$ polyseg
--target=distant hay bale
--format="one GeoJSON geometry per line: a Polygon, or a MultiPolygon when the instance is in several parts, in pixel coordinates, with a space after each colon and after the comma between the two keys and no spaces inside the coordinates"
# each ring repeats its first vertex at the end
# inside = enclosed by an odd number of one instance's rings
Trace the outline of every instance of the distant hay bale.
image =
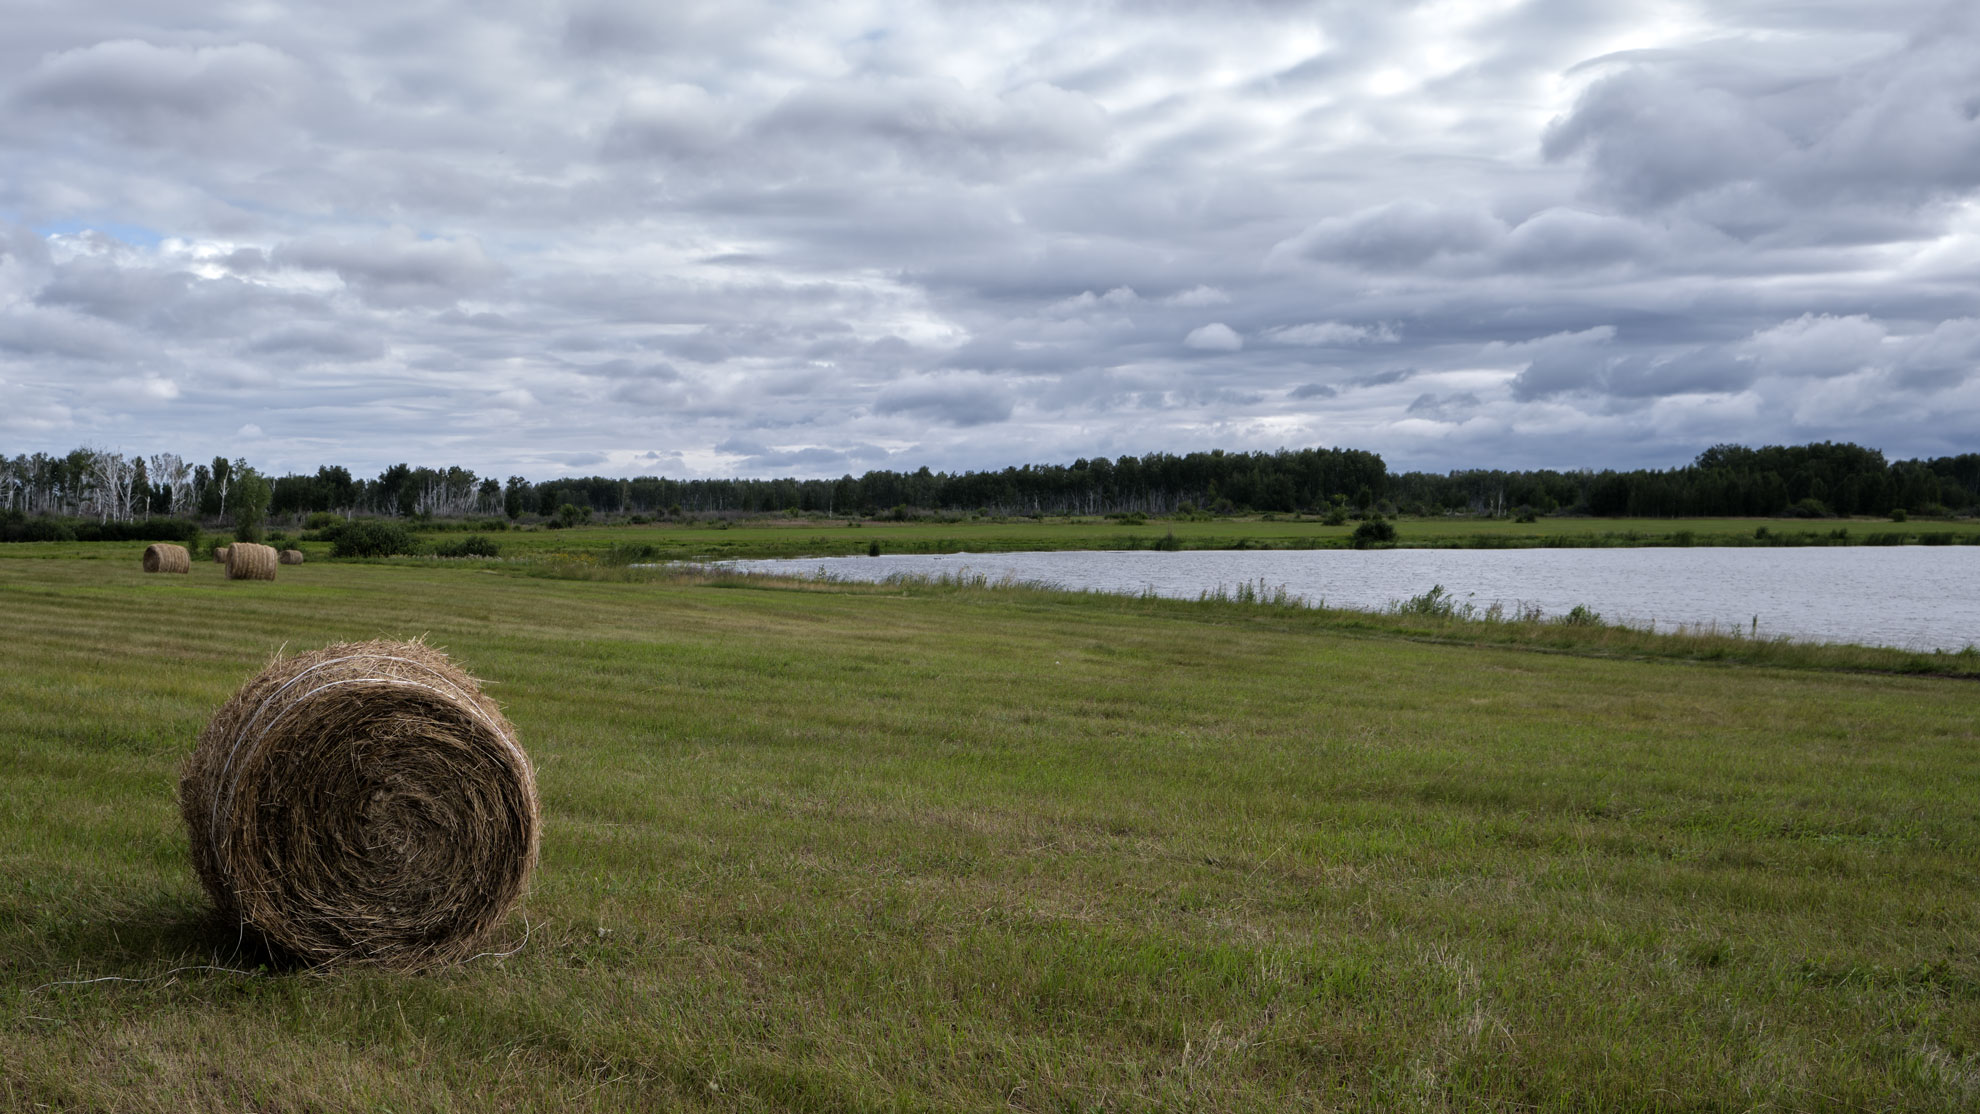
{"type": "Polygon", "coordinates": [[[245,685],[214,715],[181,773],[180,802],[198,875],[227,920],[260,935],[275,951],[310,965],[355,962],[412,970],[469,957],[520,898],[536,857],[540,820],[532,766],[496,704],[441,652],[420,643],[376,641],[337,645],[275,662],[245,685]]]}
{"type": "Polygon", "coordinates": [[[231,547],[227,546],[216,546],[213,551],[215,561],[223,565],[227,564],[231,547]]]}
{"type": "Polygon", "coordinates": [[[191,561],[189,552],[184,546],[168,543],[155,543],[147,546],[142,559],[143,568],[146,573],[190,573],[191,561]]]}
{"type": "Polygon", "coordinates": [[[283,565],[299,565],[305,562],[304,554],[300,551],[295,549],[283,549],[279,555],[279,562],[283,565]]]}
{"type": "Polygon", "coordinates": [[[229,548],[226,563],[226,574],[228,580],[275,580],[279,559],[277,553],[272,547],[255,543],[236,542],[229,548]]]}

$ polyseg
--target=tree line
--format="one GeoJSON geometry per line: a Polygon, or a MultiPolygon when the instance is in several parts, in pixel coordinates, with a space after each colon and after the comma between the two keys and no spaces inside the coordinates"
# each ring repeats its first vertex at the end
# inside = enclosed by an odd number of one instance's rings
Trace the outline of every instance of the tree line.
{"type": "Polygon", "coordinates": [[[15,522],[40,515],[106,523],[154,519],[302,519],[311,513],[409,518],[649,516],[790,511],[852,517],[916,511],[970,512],[992,515],[1377,511],[1434,514],[1565,513],[1640,517],[1888,514],[1898,509],[1929,515],[1980,505],[1980,454],[1888,462],[1879,450],[1825,442],[1798,446],[1714,446],[1683,467],[1664,470],[1469,470],[1391,473],[1375,452],[1338,448],[1080,458],[1070,464],[1031,464],[990,471],[875,470],[833,479],[685,479],[589,476],[533,482],[522,476],[483,477],[466,468],[393,465],[374,477],[359,477],[342,465],[322,465],[315,472],[265,476],[243,459],[190,462],[171,452],[139,457],[85,447],[60,456],[39,453],[0,457],[0,511],[15,522]]]}

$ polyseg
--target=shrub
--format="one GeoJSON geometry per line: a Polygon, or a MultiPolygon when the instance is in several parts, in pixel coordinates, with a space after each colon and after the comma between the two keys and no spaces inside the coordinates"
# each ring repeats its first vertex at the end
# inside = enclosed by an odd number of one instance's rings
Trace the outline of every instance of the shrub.
{"type": "Polygon", "coordinates": [[[867,555],[873,557],[878,557],[881,553],[881,548],[879,540],[875,539],[870,542],[867,548],[867,555]]]}
{"type": "Polygon", "coordinates": [[[1832,517],[1832,513],[1829,507],[1819,499],[1809,497],[1798,501],[1788,508],[1786,513],[1792,517],[1807,518],[1823,518],[1832,517]]]}
{"type": "Polygon", "coordinates": [[[1400,603],[1391,602],[1390,611],[1398,615],[1409,615],[1449,619],[1457,613],[1458,606],[1454,598],[1440,583],[1427,591],[1400,603]]]}
{"type": "Polygon", "coordinates": [[[434,550],[435,556],[460,558],[471,557],[482,557],[491,558],[499,556],[499,545],[483,535],[475,534],[457,540],[436,544],[434,550]]]}
{"type": "Polygon", "coordinates": [[[311,531],[321,531],[330,530],[343,525],[346,521],[343,516],[327,511],[320,511],[309,514],[304,523],[304,529],[311,531]]]}
{"type": "Polygon", "coordinates": [[[1891,522],[1898,523],[1907,522],[1908,516],[1906,509],[1902,508],[1894,508],[1890,513],[1889,517],[1891,522]]]}
{"type": "Polygon", "coordinates": [[[9,542],[74,541],[78,538],[75,529],[63,521],[46,517],[38,517],[5,526],[0,536],[9,542]]]}
{"type": "Polygon", "coordinates": [[[67,523],[74,536],[58,540],[98,541],[169,541],[195,548],[200,532],[197,523],[189,520],[166,518],[148,518],[140,521],[97,523],[88,521],[67,523]]]}
{"type": "Polygon", "coordinates": [[[1515,516],[1515,522],[1523,524],[1530,524],[1537,523],[1537,513],[1529,506],[1520,506],[1515,516]]]}
{"type": "Polygon", "coordinates": [[[1355,548],[1366,548],[1372,545],[1394,542],[1397,535],[1393,524],[1380,518],[1371,518],[1357,526],[1351,536],[1355,548]]]}
{"type": "Polygon", "coordinates": [[[333,538],[332,556],[337,558],[374,557],[410,554],[416,551],[418,544],[415,535],[407,528],[397,523],[378,520],[352,521],[336,531],[333,538]]]}
{"type": "Polygon", "coordinates": [[[1322,520],[1324,525],[1336,527],[1346,525],[1349,519],[1348,513],[1344,506],[1336,505],[1329,510],[1322,520]]]}
{"type": "Polygon", "coordinates": [[[1560,621],[1563,625],[1572,626],[1597,627],[1603,625],[1600,614],[1581,604],[1576,604],[1560,621]]]}

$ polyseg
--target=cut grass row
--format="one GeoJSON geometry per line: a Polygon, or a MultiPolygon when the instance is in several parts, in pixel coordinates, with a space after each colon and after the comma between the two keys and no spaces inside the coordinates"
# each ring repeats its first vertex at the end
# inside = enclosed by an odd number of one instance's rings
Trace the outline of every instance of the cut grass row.
{"type": "Polygon", "coordinates": [[[1268,609],[930,586],[886,590],[685,579],[557,580],[458,568],[308,564],[270,585],[152,576],[98,562],[0,561],[0,875],[0,1107],[94,1109],[1102,1109],[1965,1109],[1980,1099],[1979,693],[1967,683],[1534,653],[1518,647],[1435,644],[1268,609]],[[206,923],[170,795],[176,764],[210,711],[278,646],[424,633],[488,679],[540,765],[545,851],[521,953],[430,977],[174,975],[143,983],[42,984],[108,975],[142,979],[232,955],[233,936],[206,923]]]}

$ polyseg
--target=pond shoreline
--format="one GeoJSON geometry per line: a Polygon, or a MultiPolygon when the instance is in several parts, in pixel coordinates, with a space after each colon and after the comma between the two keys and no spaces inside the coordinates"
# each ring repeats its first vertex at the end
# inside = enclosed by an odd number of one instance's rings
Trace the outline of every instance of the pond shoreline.
{"type": "Polygon", "coordinates": [[[1980,550],[1919,547],[1870,551],[1855,547],[1768,549],[1702,546],[1687,548],[1446,548],[1191,550],[1044,550],[1009,553],[900,554],[721,561],[721,568],[774,575],[873,582],[895,577],[942,576],[1182,599],[1248,594],[1287,603],[1371,611],[1432,607],[1459,615],[1532,615],[1556,619],[1577,613],[1647,630],[1686,630],[1886,646],[1918,651],[1956,652],[1980,640],[1980,605],[1967,587],[1980,575],[1980,550]]]}

